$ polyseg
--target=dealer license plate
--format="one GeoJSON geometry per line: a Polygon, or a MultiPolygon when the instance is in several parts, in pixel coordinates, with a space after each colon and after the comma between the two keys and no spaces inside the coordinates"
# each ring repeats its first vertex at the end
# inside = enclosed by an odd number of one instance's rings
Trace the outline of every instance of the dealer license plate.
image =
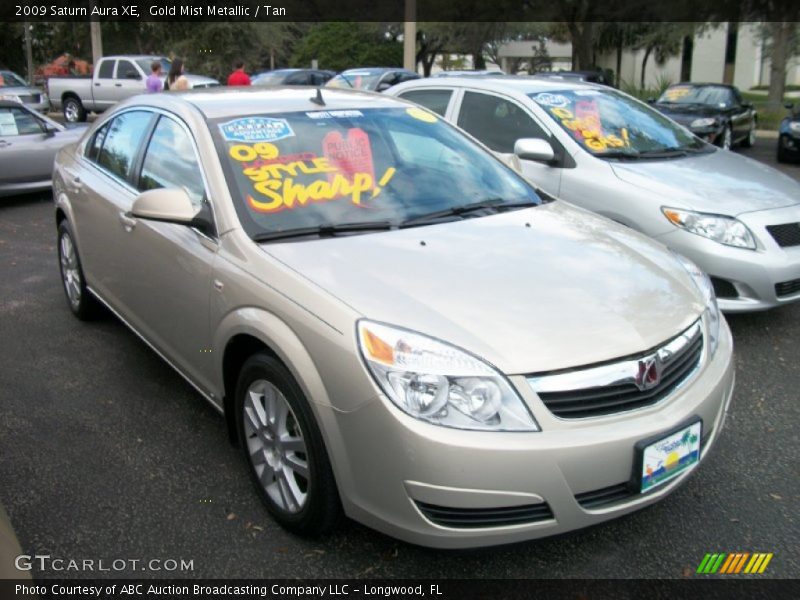
{"type": "Polygon", "coordinates": [[[702,422],[698,421],[686,427],[644,447],[642,451],[641,492],[645,492],[669,481],[689,469],[699,461],[700,453],[700,441],[702,429],[702,422]]]}

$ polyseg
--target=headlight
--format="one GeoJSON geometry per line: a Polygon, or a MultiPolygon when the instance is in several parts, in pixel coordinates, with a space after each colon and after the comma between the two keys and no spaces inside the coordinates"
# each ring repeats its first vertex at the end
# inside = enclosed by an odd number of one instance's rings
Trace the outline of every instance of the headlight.
{"type": "Polygon", "coordinates": [[[690,127],[693,128],[701,128],[714,127],[718,125],[717,119],[713,118],[699,118],[701,119],[696,119],[691,122],[690,127]]]}
{"type": "Polygon", "coordinates": [[[789,130],[795,133],[800,133],[800,122],[794,121],[789,123],[789,130]]]}
{"type": "Polygon", "coordinates": [[[671,223],[687,231],[726,245],[754,250],[756,246],[755,239],[747,227],[740,221],[732,217],[694,212],[685,210],[662,207],[662,212],[671,223]]]}
{"type": "Polygon", "coordinates": [[[3,100],[10,101],[18,103],[22,103],[22,102],[19,96],[15,94],[0,94],[0,100],[3,100]]]}
{"type": "Polygon", "coordinates": [[[501,374],[485,362],[453,346],[418,333],[363,320],[358,323],[359,347],[368,367],[380,386],[393,403],[411,416],[439,425],[462,429],[501,431],[539,431],[538,426],[520,397],[501,374]]]}
{"type": "Polygon", "coordinates": [[[707,325],[707,331],[709,338],[709,346],[710,356],[713,356],[718,346],[720,325],[720,314],[713,287],[709,276],[702,271],[695,263],[678,253],[672,252],[692,278],[703,296],[706,306],[705,314],[707,325]]]}

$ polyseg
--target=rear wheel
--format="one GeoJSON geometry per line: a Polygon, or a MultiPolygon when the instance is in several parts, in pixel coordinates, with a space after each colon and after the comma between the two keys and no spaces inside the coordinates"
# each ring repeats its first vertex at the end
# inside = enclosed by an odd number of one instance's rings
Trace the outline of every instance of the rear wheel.
{"type": "Polygon", "coordinates": [[[87,289],[80,259],[71,229],[66,219],[58,225],[58,246],[59,264],[62,282],[70,309],[80,320],[88,320],[95,316],[99,307],[98,302],[87,289]]]}
{"type": "Polygon", "coordinates": [[[789,157],[782,145],[782,140],[779,138],[777,150],[777,154],[776,158],[778,163],[784,163],[789,162],[789,157]]]}
{"type": "Polygon", "coordinates": [[[742,147],[749,148],[754,146],[756,142],[756,124],[754,120],[749,131],[748,135],[742,143],[742,147]]]}
{"type": "Polygon", "coordinates": [[[79,99],[73,97],[69,97],[63,100],[63,114],[66,121],[70,123],[85,122],[87,118],[87,113],[79,99]]]}
{"type": "Polygon", "coordinates": [[[267,353],[257,353],[248,359],[241,370],[236,391],[236,414],[238,434],[251,477],[269,512],[286,529],[302,535],[319,535],[330,531],[338,520],[341,510],[337,489],[320,431],[306,398],[291,374],[281,363],[267,353]]]}

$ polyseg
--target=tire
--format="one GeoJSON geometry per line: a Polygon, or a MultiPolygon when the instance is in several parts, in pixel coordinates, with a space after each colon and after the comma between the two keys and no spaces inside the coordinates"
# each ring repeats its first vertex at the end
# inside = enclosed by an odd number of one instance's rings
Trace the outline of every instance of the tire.
{"type": "Polygon", "coordinates": [[[749,148],[753,147],[756,142],[756,125],[755,120],[752,124],[747,136],[741,143],[742,147],[749,148]]]}
{"type": "Polygon", "coordinates": [[[58,237],[57,244],[60,274],[68,305],[73,314],[80,320],[90,320],[96,316],[99,310],[99,303],[87,288],[74,236],[68,222],[64,220],[58,225],[58,237]]]}
{"type": "Polygon", "coordinates": [[[265,352],[258,352],[245,362],[239,374],[235,399],[235,416],[240,445],[252,480],[268,511],[279,524],[291,532],[305,536],[318,536],[330,532],[338,522],[341,515],[341,506],[334,477],[318,425],[308,402],[296,381],[283,364],[265,352]]]}
{"type": "Polygon", "coordinates": [[[62,108],[65,121],[72,123],[85,122],[87,118],[87,113],[80,100],[77,98],[71,96],[64,99],[62,108]]]}
{"type": "Polygon", "coordinates": [[[781,145],[781,140],[779,139],[777,148],[776,159],[778,163],[785,163],[789,162],[789,158],[785,151],[781,145]]]}
{"type": "Polygon", "coordinates": [[[732,130],[730,124],[726,124],[723,130],[720,140],[720,146],[722,149],[729,150],[732,148],[732,130]]]}

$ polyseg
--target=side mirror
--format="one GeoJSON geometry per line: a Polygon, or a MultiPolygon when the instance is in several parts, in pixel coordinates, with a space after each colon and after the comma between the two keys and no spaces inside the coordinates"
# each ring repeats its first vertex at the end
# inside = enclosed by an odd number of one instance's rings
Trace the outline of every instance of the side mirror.
{"type": "Polygon", "coordinates": [[[44,131],[44,135],[48,138],[53,138],[59,130],[48,123],[42,121],[42,126],[44,131]]]}
{"type": "Polygon", "coordinates": [[[648,97],[646,101],[649,104],[653,104],[656,102],[656,98],[652,97],[648,97]]]}
{"type": "Polygon", "coordinates": [[[792,102],[786,102],[784,105],[785,108],[789,110],[792,110],[794,107],[794,103],[792,102]]]}
{"type": "Polygon", "coordinates": [[[753,103],[748,101],[743,101],[742,104],[743,107],[748,109],[753,108],[753,103]]]}
{"type": "Polygon", "coordinates": [[[543,162],[552,162],[555,158],[555,154],[553,148],[549,142],[543,139],[533,138],[523,138],[516,141],[514,147],[514,153],[519,159],[543,162]]]}
{"type": "Polygon", "coordinates": [[[391,84],[387,82],[383,82],[379,83],[376,89],[377,92],[382,92],[387,90],[392,87],[392,84],[391,84]]]}
{"type": "Polygon", "coordinates": [[[191,225],[198,211],[193,205],[189,196],[184,189],[176,188],[159,188],[146,191],[141,194],[134,200],[131,211],[132,216],[145,219],[191,225]]]}

